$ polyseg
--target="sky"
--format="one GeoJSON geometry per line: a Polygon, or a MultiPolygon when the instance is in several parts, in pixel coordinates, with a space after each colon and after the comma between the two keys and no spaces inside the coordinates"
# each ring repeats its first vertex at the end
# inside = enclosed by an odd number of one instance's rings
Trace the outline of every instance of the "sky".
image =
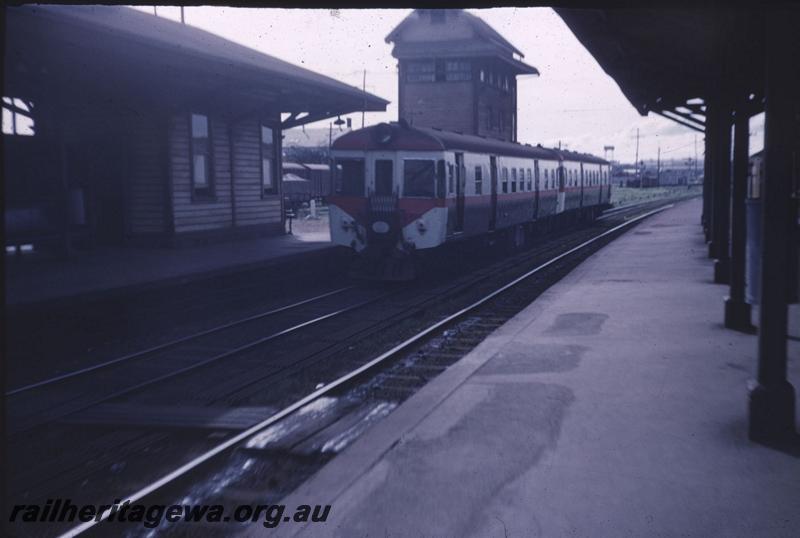
{"type": "MultiPolygon", "coordinates": [[[[638,159],[655,159],[660,147],[662,159],[678,159],[703,158],[703,135],[653,113],[643,118],[626,99],[613,79],[607,75],[551,8],[530,8],[468,9],[488,23],[523,53],[525,62],[536,67],[541,76],[518,76],[518,138],[520,142],[556,146],[605,156],[604,146],[615,146],[613,159],[624,162],[634,162],[639,129],[638,159]]],[[[213,6],[185,6],[186,23],[211,32],[241,44],[360,88],[366,70],[366,91],[391,101],[386,112],[366,112],[366,126],[397,119],[397,61],[391,55],[392,45],[384,42],[385,36],[410,13],[411,9],[306,9],[236,8],[213,6]]],[[[763,118],[762,114],[751,119],[750,148],[752,154],[763,147],[763,118]]],[[[179,20],[179,8],[159,6],[157,15],[179,20]]],[[[361,112],[350,115],[354,127],[361,127],[361,112]]],[[[328,120],[307,127],[328,127],[328,120]]],[[[153,12],[153,7],[139,6],[144,11],[153,12]]]]}

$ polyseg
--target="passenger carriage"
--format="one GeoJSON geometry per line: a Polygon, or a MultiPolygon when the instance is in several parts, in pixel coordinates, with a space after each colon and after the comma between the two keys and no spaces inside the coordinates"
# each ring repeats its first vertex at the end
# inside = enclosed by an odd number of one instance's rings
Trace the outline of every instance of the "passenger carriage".
{"type": "Polygon", "coordinates": [[[339,137],[332,146],[334,190],[329,202],[331,238],[335,244],[347,246],[371,261],[371,273],[380,278],[407,278],[413,275],[414,254],[449,243],[475,237],[506,238],[518,247],[538,227],[552,228],[574,220],[594,218],[604,208],[610,206],[609,162],[594,156],[429,128],[414,128],[402,122],[372,126],[339,137]]]}

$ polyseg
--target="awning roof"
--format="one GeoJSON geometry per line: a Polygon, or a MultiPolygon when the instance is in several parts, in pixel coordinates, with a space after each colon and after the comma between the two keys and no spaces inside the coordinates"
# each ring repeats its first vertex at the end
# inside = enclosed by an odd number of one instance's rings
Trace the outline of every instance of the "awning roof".
{"type": "MultiPolygon", "coordinates": [[[[200,29],[126,7],[110,6],[82,6],[30,5],[7,8],[7,60],[17,61],[16,67],[30,61],[30,55],[56,63],[67,63],[62,72],[76,83],[87,82],[101,74],[110,83],[118,79],[124,85],[149,86],[166,95],[173,89],[190,91],[202,88],[212,91],[230,91],[234,98],[269,103],[271,109],[289,113],[311,113],[304,118],[292,117],[286,127],[360,110],[385,111],[388,101],[335,80],[225,39],[200,29]]],[[[15,73],[7,71],[6,85],[15,73]]]]}
{"type": "Polygon", "coordinates": [[[609,76],[615,80],[626,97],[642,116],[652,111],[697,130],[704,130],[705,108],[702,103],[720,90],[721,86],[735,79],[742,87],[741,94],[753,94],[753,113],[760,109],[763,90],[763,13],[757,10],[668,8],[586,9],[554,9],[609,76]],[[723,72],[722,60],[727,53],[730,67],[727,74],[723,72]]]}

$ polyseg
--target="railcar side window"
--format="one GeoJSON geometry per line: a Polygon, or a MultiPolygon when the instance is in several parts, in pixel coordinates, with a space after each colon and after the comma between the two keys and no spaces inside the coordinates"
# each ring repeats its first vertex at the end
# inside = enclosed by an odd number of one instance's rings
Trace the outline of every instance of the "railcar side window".
{"type": "Polygon", "coordinates": [[[475,166],[475,195],[482,195],[482,166],[475,166]]]}
{"type": "Polygon", "coordinates": [[[430,160],[404,160],[404,196],[413,197],[427,197],[431,198],[435,196],[434,161],[430,160]]]}
{"type": "Polygon", "coordinates": [[[364,159],[336,159],[337,168],[336,187],[337,193],[344,195],[363,196],[365,189],[365,174],[364,159]]]}

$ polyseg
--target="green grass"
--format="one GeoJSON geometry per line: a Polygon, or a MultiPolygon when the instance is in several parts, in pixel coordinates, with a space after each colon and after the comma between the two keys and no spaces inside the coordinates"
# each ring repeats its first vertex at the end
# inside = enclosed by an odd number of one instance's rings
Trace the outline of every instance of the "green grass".
{"type": "Polygon", "coordinates": [[[635,188],[612,186],[611,203],[616,207],[634,204],[647,201],[670,198],[692,194],[700,194],[702,191],[702,185],[693,185],[688,188],[684,186],[654,187],[650,188],[635,188]]]}

